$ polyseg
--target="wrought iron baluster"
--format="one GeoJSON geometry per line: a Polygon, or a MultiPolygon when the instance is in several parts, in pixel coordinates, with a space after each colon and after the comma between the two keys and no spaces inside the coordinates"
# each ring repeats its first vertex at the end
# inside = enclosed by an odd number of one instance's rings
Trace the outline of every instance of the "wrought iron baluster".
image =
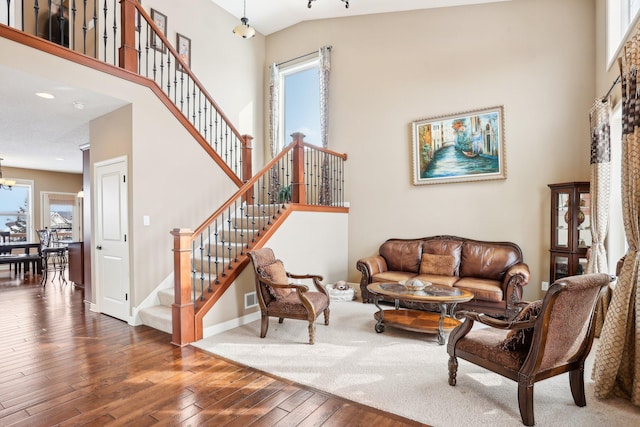
{"type": "Polygon", "coordinates": [[[212,262],[211,257],[212,259],[211,248],[211,226],[207,226],[207,248],[208,270],[208,287],[207,291],[210,293],[213,291],[212,286],[213,279],[212,274],[212,262]]]}

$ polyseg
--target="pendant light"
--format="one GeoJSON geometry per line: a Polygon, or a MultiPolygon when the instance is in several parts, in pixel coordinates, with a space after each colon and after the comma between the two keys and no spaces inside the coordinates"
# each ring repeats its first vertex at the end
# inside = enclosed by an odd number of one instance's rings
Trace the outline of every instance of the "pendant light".
{"type": "Polygon", "coordinates": [[[233,29],[233,33],[239,37],[247,39],[247,38],[251,38],[255,36],[255,29],[249,26],[248,21],[249,21],[246,15],[246,0],[242,3],[244,4],[244,9],[243,16],[241,19],[241,24],[237,26],[233,29]]]}

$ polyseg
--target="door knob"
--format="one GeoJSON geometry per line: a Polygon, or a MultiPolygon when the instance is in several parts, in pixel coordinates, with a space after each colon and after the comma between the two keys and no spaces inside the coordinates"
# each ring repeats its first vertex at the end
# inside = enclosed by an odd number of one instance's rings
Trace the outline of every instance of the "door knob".
{"type": "Polygon", "coordinates": [[[99,245],[95,248],[98,250],[102,250],[102,246],[100,245],[99,245]]]}

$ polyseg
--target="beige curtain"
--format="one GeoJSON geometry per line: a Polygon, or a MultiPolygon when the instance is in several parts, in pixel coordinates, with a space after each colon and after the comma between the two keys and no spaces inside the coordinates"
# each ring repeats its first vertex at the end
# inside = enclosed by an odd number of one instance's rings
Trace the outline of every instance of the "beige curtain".
{"type": "MultiPolygon", "coordinates": [[[[331,66],[331,46],[326,46],[319,49],[319,56],[320,60],[319,69],[320,95],[320,120],[322,147],[327,149],[328,145],[329,115],[329,81],[331,66]]],[[[321,186],[319,198],[319,204],[324,205],[331,205],[332,201],[330,178],[331,171],[330,168],[329,156],[325,153],[323,153],[321,186]]]]}
{"type": "MultiPolygon", "coordinates": [[[[590,174],[590,222],[592,241],[587,267],[587,273],[608,273],[607,253],[604,244],[608,230],[611,186],[611,154],[609,112],[609,102],[605,99],[597,98],[590,111],[591,145],[590,174]]],[[[598,302],[596,308],[595,333],[599,338],[610,299],[610,293],[606,293],[598,302]]]]}
{"type": "Polygon", "coordinates": [[[622,150],[622,197],[623,219],[626,238],[629,246],[622,269],[613,292],[610,304],[606,314],[594,365],[595,394],[597,398],[622,397],[628,399],[635,405],[640,406],[640,337],[638,336],[640,320],[638,309],[638,288],[640,261],[638,250],[640,239],[640,98],[637,92],[638,86],[638,70],[640,63],[640,35],[637,28],[626,44],[620,61],[622,90],[622,119],[623,123],[622,150]]]}

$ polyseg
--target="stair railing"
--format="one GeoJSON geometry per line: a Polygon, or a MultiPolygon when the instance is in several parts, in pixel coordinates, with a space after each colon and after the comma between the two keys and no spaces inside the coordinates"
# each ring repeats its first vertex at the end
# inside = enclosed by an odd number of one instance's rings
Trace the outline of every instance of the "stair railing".
{"type": "Polygon", "coordinates": [[[275,231],[276,220],[289,214],[291,205],[314,205],[327,210],[334,208],[341,212],[345,211],[344,194],[344,164],[348,156],[305,143],[302,134],[296,133],[293,142],[268,163],[260,172],[250,179],[224,204],[194,231],[186,229],[174,229],[174,275],[175,301],[173,307],[173,329],[172,342],[177,345],[185,345],[203,337],[202,320],[204,316],[248,263],[247,252],[255,248],[275,231]]]}
{"type": "Polygon", "coordinates": [[[246,140],[233,125],[190,69],[187,56],[178,52],[137,0],[70,0],[68,13],[58,14],[60,1],[44,0],[0,1],[0,24],[12,26],[22,31],[62,45],[70,49],[153,80],[166,96],[163,102],[169,102],[176,106],[182,115],[195,129],[198,141],[206,151],[240,187],[243,181],[242,171],[248,168],[242,163],[251,161],[250,157],[243,159],[242,153],[246,140]]]}

